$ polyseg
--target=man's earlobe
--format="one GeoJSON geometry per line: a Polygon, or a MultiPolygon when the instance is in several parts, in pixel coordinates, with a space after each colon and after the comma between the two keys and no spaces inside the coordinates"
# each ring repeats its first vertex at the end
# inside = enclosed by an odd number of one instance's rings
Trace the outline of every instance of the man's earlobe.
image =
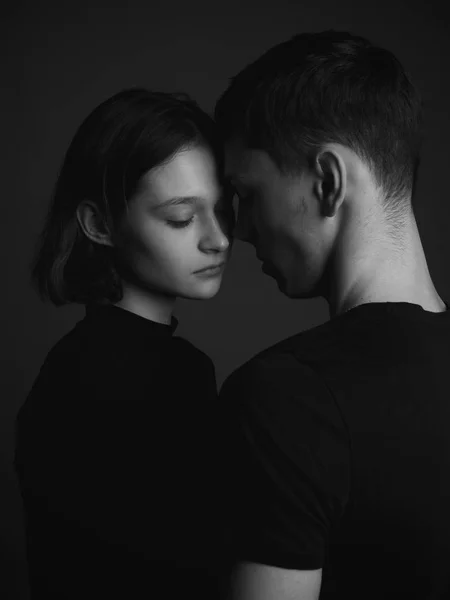
{"type": "Polygon", "coordinates": [[[77,209],[77,220],[84,234],[92,241],[99,244],[109,246],[113,246],[113,244],[110,233],[103,217],[94,202],[84,201],[80,203],[77,209]]]}

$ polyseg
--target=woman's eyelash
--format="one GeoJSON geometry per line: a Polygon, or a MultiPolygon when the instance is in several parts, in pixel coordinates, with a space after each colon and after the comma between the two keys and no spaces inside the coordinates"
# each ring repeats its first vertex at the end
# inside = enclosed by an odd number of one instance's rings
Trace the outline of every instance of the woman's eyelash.
{"type": "MultiPolygon", "coordinates": [[[[175,220],[167,219],[167,222],[171,227],[179,229],[187,227],[193,220],[194,217],[190,217],[189,219],[185,220],[175,220]]],[[[225,205],[220,207],[216,209],[216,213],[219,213],[227,215],[233,210],[232,206],[225,205]]]]}
{"type": "Polygon", "coordinates": [[[193,218],[194,217],[188,218],[190,219],[180,221],[174,220],[167,220],[167,221],[172,227],[177,228],[182,228],[186,227],[192,222],[193,218]]]}

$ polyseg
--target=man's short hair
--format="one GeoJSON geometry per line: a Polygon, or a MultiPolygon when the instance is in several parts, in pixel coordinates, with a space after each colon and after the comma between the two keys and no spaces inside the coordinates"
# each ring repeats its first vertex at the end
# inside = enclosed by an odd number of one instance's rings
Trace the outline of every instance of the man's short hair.
{"type": "Polygon", "coordinates": [[[234,77],[216,105],[215,116],[222,139],[227,140],[234,136],[242,137],[248,147],[266,151],[282,172],[297,172],[313,153],[326,143],[339,143],[352,149],[370,168],[376,183],[382,191],[386,208],[395,211],[404,206],[403,199],[412,197],[419,164],[422,130],[422,102],[419,94],[397,58],[390,51],[374,46],[364,38],[347,33],[330,30],[319,33],[302,33],[272,48],[234,77]]]}

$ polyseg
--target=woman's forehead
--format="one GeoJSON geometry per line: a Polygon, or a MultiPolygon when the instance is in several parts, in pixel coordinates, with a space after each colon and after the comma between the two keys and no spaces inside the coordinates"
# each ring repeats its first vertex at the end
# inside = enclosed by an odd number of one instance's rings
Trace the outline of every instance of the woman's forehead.
{"type": "Polygon", "coordinates": [[[203,200],[214,199],[220,193],[220,189],[214,157],[209,150],[201,148],[192,148],[180,152],[175,155],[167,162],[147,172],[142,178],[140,189],[140,195],[145,195],[147,200],[155,207],[171,204],[185,204],[203,200]]]}

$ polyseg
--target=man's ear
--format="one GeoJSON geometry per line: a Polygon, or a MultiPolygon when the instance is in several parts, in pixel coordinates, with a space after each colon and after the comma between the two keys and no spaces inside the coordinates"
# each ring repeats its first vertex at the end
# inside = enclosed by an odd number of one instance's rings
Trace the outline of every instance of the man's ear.
{"type": "Polygon", "coordinates": [[[335,216],[345,197],[347,172],[345,163],[339,153],[331,149],[327,149],[319,151],[316,157],[314,165],[316,180],[314,184],[314,191],[316,196],[320,203],[321,213],[324,216],[331,217],[335,216]]]}
{"type": "Polygon", "coordinates": [[[113,246],[113,244],[110,233],[104,219],[94,202],[84,201],[80,203],[77,209],[77,220],[84,234],[92,241],[102,245],[113,246]]]}

